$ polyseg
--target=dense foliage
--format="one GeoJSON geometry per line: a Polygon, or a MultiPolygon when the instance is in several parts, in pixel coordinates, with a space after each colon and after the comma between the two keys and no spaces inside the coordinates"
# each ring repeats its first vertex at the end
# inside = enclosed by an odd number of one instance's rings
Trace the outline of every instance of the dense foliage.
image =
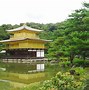
{"type": "Polygon", "coordinates": [[[77,10],[75,10],[75,12],[70,15],[69,14],[69,19],[68,19],[62,23],[61,28],[60,28],[57,30],[53,32],[57,32],[55,35],[56,36],[56,34],[58,35],[58,31],[59,31],[59,35],[58,37],[57,35],[57,39],[53,40],[55,41],[50,45],[49,53],[52,57],[56,57],[57,59],[61,56],[69,56],[69,58],[72,64],[73,62],[73,60],[75,56],[80,57],[81,57],[85,60],[87,56],[88,58],[89,54],[89,24],[88,26],[89,22],[89,4],[84,3],[84,6],[85,8],[77,10]]]}

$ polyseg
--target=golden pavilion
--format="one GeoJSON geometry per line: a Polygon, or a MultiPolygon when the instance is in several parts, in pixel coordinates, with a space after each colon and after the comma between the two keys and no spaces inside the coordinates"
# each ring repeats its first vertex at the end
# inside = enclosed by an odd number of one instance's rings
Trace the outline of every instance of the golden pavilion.
{"type": "Polygon", "coordinates": [[[46,43],[52,40],[48,40],[40,39],[39,37],[39,33],[43,31],[44,30],[40,30],[29,27],[25,24],[24,25],[18,28],[10,30],[8,30],[6,31],[10,33],[10,39],[6,40],[4,40],[0,41],[1,44],[2,42],[5,46],[6,55],[5,58],[12,59],[22,59],[37,58],[44,58],[44,54],[45,48],[46,50],[45,43],[46,43]]]}

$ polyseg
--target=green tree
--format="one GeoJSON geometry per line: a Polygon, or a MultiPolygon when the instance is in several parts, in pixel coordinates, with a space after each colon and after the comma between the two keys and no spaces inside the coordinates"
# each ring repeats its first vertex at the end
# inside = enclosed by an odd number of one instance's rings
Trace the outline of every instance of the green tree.
{"type": "Polygon", "coordinates": [[[59,58],[65,54],[63,53],[65,49],[64,48],[64,40],[65,42],[64,37],[58,37],[54,42],[50,43],[50,47],[48,51],[49,55],[48,56],[52,58],[55,58],[56,60],[61,59],[59,58]],[[63,51],[63,49],[64,49],[64,50],[63,51]]]}
{"type": "Polygon", "coordinates": [[[74,10],[76,11],[69,16],[70,18],[68,20],[67,26],[68,26],[65,31],[66,39],[66,43],[67,47],[66,47],[68,51],[70,54],[70,60],[72,64],[73,62],[74,56],[77,55],[81,55],[85,61],[85,57],[87,57],[89,52],[89,46],[88,48],[89,42],[89,38],[88,40],[89,36],[89,31],[88,33],[89,29],[89,24],[88,26],[89,22],[89,18],[88,20],[89,14],[88,16],[89,11],[87,7],[86,6],[87,9],[74,10]]]}

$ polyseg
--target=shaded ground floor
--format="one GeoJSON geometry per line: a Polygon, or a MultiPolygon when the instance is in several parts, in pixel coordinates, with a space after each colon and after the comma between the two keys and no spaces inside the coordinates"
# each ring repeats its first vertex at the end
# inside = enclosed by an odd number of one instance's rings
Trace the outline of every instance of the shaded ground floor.
{"type": "Polygon", "coordinates": [[[46,50],[42,49],[10,49],[6,50],[6,51],[2,57],[4,59],[35,59],[36,57],[36,59],[40,58],[40,59],[44,58],[44,51],[46,50]]]}

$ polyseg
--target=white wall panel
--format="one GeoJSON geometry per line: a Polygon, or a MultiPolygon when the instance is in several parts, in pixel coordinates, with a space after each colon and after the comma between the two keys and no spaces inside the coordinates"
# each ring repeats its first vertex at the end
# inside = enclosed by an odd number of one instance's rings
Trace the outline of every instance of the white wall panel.
{"type": "Polygon", "coordinates": [[[40,50],[37,50],[36,55],[36,57],[41,57],[41,55],[40,50]]]}
{"type": "Polygon", "coordinates": [[[44,50],[41,50],[41,57],[44,57],[44,50]]]}

